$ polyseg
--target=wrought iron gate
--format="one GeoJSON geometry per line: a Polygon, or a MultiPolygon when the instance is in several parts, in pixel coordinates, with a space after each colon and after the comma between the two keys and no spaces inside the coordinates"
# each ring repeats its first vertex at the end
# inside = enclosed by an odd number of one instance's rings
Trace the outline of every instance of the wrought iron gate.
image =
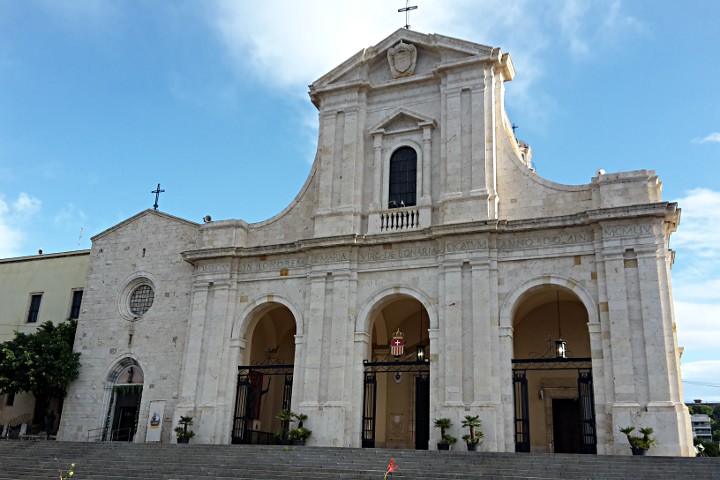
{"type": "Polygon", "coordinates": [[[576,370],[578,374],[577,388],[579,407],[581,438],[581,452],[587,454],[597,454],[597,442],[594,399],[591,362],[591,358],[533,358],[531,359],[513,359],[514,426],[515,452],[530,452],[529,405],[527,372],[543,370],[576,370]]]}
{"type": "Polygon", "coordinates": [[[362,448],[374,448],[375,444],[375,428],[376,406],[376,391],[377,381],[375,372],[365,372],[364,389],[363,417],[362,422],[362,448]]]}
{"type": "Polygon", "coordinates": [[[527,377],[525,371],[517,371],[513,373],[514,391],[514,410],[515,452],[530,452],[529,418],[528,393],[527,377]]]}
{"type": "Polygon", "coordinates": [[[286,364],[259,364],[255,365],[243,366],[238,367],[238,376],[234,417],[232,429],[232,444],[273,444],[275,440],[272,433],[254,429],[253,422],[260,418],[260,410],[263,394],[268,391],[263,389],[265,377],[274,377],[279,376],[283,377],[283,386],[282,409],[289,410],[291,405],[293,374],[294,365],[286,364]]]}
{"type": "Polygon", "coordinates": [[[580,407],[581,435],[581,439],[582,453],[593,454],[597,454],[597,440],[596,433],[595,412],[592,374],[591,370],[580,370],[578,380],[578,395],[580,407]]]}
{"type": "MultiPolygon", "coordinates": [[[[408,372],[414,372],[419,374],[416,381],[415,403],[415,439],[416,449],[427,449],[429,437],[429,360],[404,360],[369,362],[365,360],[364,365],[365,369],[364,378],[364,392],[362,426],[362,448],[375,448],[376,417],[377,405],[377,373],[394,374],[408,372]]],[[[415,354],[406,356],[409,358],[415,354]]]]}

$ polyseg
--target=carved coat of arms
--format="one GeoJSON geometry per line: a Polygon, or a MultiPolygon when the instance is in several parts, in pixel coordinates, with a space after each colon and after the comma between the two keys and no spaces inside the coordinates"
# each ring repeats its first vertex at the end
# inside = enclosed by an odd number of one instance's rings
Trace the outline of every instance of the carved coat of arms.
{"type": "Polygon", "coordinates": [[[414,45],[405,43],[401,40],[396,46],[389,49],[387,53],[390,68],[394,78],[396,78],[413,75],[415,69],[417,57],[417,50],[414,45]]]}

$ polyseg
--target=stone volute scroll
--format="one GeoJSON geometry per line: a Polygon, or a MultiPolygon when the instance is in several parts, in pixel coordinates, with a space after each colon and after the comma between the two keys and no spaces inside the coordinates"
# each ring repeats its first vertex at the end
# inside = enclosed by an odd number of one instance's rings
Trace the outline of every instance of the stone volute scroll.
{"type": "Polygon", "coordinates": [[[414,45],[405,43],[401,40],[396,46],[389,49],[387,55],[391,71],[394,78],[398,78],[413,75],[415,69],[417,57],[417,50],[414,45]]]}

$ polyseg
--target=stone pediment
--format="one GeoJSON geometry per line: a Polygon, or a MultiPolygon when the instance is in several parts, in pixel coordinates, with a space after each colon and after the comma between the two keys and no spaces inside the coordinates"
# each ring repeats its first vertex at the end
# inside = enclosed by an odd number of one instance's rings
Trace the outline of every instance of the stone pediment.
{"type": "Polygon", "coordinates": [[[390,134],[420,130],[424,127],[428,126],[433,127],[437,126],[435,120],[413,112],[403,108],[395,111],[369,130],[371,134],[390,134]]]}
{"type": "Polygon", "coordinates": [[[163,212],[150,209],[147,209],[99,233],[91,238],[93,242],[114,232],[118,232],[126,227],[143,219],[153,219],[150,221],[168,222],[181,223],[191,227],[197,228],[201,225],[163,212]]]}
{"type": "Polygon", "coordinates": [[[500,49],[437,34],[425,34],[401,28],[377,44],[360,51],[310,85],[310,95],[315,105],[319,105],[318,95],[324,92],[338,89],[358,87],[380,88],[402,82],[426,79],[435,76],[445,68],[462,65],[468,62],[493,62],[506,70],[504,78],[509,81],[515,73],[509,55],[501,53],[500,49]]]}

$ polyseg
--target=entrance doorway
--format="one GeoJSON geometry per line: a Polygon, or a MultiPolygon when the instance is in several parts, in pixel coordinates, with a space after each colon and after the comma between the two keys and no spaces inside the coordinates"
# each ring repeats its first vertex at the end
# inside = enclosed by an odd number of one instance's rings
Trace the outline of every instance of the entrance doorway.
{"type": "Polygon", "coordinates": [[[275,417],[282,411],[291,409],[294,366],[296,325],[294,316],[286,306],[275,302],[269,302],[262,305],[254,312],[246,337],[250,346],[245,364],[238,366],[234,414],[231,429],[231,441],[235,444],[274,444],[280,440],[275,434],[286,425],[275,417]]]}
{"type": "Polygon", "coordinates": [[[592,376],[592,360],[590,356],[590,338],[587,324],[588,314],[584,305],[573,291],[563,286],[544,284],[530,289],[521,296],[516,306],[513,322],[513,343],[514,421],[516,452],[559,453],[596,453],[596,438],[594,396],[592,376]]]}
{"type": "Polygon", "coordinates": [[[362,432],[361,444],[365,448],[389,448],[428,449],[430,433],[430,385],[429,348],[426,344],[428,337],[427,329],[428,323],[427,313],[420,302],[406,295],[396,295],[387,299],[374,311],[372,327],[372,347],[364,364],[362,432]]]}
{"type": "Polygon", "coordinates": [[[580,419],[580,414],[578,400],[574,398],[567,399],[563,398],[554,398],[552,402],[553,442],[555,453],[582,453],[580,419]]]}
{"type": "MultiPolygon", "coordinates": [[[[105,428],[103,430],[102,441],[133,441],[137,428],[143,389],[144,376],[140,367],[135,364],[130,364],[121,369],[116,378],[112,391],[105,428]]],[[[126,364],[133,361],[127,359],[126,364]]]]}

